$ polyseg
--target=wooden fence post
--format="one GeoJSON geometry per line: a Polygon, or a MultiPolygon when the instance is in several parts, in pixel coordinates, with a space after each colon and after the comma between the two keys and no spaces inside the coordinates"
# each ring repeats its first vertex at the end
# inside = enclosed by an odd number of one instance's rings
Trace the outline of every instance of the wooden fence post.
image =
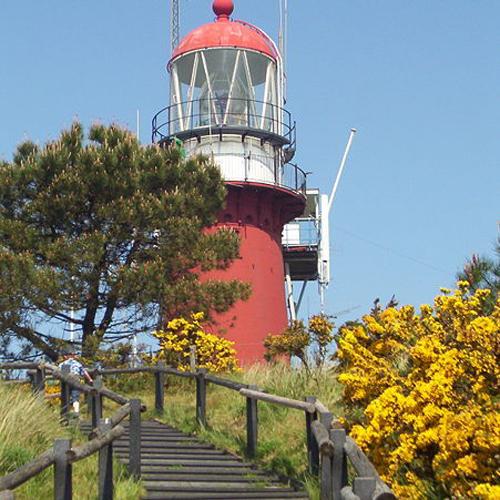
{"type": "MultiPolygon", "coordinates": [[[[320,471],[320,500],[333,500],[332,468],[332,460],[330,456],[325,454],[321,454],[320,471]]],[[[329,432],[333,418],[332,413],[322,412],[319,415],[320,422],[327,430],[329,432]]]]}
{"type": "Polygon", "coordinates": [[[371,477],[356,477],[353,482],[353,493],[358,496],[360,500],[371,500],[373,496],[376,486],[376,482],[375,478],[371,477]]]}
{"type": "Polygon", "coordinates": [[[341,489],[348,484],[347,475],[347,462],[344,447],[346,440],[346,433],[345,429],[330,429],[330,439],[334,445],[334,454],[332,460],[333,500],[341,500],[341,489]]]}
{"type": "Polygon", "coordinates": [[[102,389],[103,385],[102,377],[98,374],[94,379],[93,386],[94,390],[91,396],[92,400],[91,408],[92,428],[94,429],[98,426],[99,422],[102,418],[103,414],[103,410],[102,406],[103,400],[101,395],[99,391],[102,389]]]}
{"type": "Polygon", "coordinates": [[[206,389],[207,383],[205,377],[207,373],[207,369],[199,369],[196,374],[196,420],[200,426],[206,426],[207,423],[206,418],[206,389]]]}
{"type": "MultiPolygon", "coordinates": [[[[255,458],[257,452],[258,432],[258,413],[257,400],[247,397],[246,400],[246,410],[247,442],[247,456],[250,458],[255,458]]],[[[249,386],[248,389],[257,391],[259,388],[256,386],[249,386]]]]}
{"type": "MultiPolygon", "coordinates": [[[[306,422],[306,435],[307,447],[308,459],[309,473],[314,476],[317,476],[319,471],[319,453],[318,444],[315,439],[312,430],[312,422],[317,419],[317,413],[312,414],[308,412],[305,412],[306,422]]],[[[309,396],[305,398],[306,402],[314,404],[317,398],[313,396],[309,396]]]]}
{"type": "Polygon", "coordinates": [[[44,370],[40,368],[37,368],[33,373],[32,377],[31,378],[32,385],[32,389],[35,394],[38,393],[42,395],[44,394],[45,384],[45,377],[44,370]]]}
{"type": "MultiPolygon", "coordinates": [[[[61,380],[60,383],[61,411],[60,409],[61,417],[66,418],[69,411],[70,391],[70,386],[65,381],[61,380]]],[[[64,366],[60,367],[63,374],[68,375],[70,374],[70,370],[69,366],[64,366]]]]}
{"type": "MultiPolygon", "coordinates": [[[[113,446],[112,442],[99,450],[98,466],[99,468],[99,480],[98,500],[113,500],[113,446]]],[[[106,420],[100,420],[100,427],[104,433],[109,432],[112,428],[111,424],[107,418],[106,420]]]]}
{"type": "Polygon", "coordinates": [[[54,500],[72,500],[72,466],[68,460],[67,453],[71,448],[71,440],[65,439],[56,439],[54,442],[54,452],[55,456],[54,471],[54,500]]]}
{"type": "MultiPolygon", "coordinates": [[[[158,371],[154,373],[155,379],[155,409],[159,414],[163,413],[164,409],[164,394],[165,376],[164,372],[158,371]]],[[[165,368],[165,363],[161,361],[156,364],[160,368],[165,368]]]]}
{"type": "Polygon", "coordinates": [[[130,412],[129,431],[129,459],[128,470],[130,475],[138,479],[141,474],[141,400],[137,399],[131,399],[130,404],[131,408],[130,412]]]}

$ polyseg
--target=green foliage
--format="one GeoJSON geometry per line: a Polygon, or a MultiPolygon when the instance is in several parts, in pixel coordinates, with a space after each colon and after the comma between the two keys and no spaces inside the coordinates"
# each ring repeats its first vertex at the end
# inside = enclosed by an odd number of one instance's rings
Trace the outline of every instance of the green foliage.
{"type": "Polygon", "coordinates": [[[475,254],[469,259],[466,262],[463,269],[457,275],[457,279],[461,281],[466,281],[470,287],[469,289],[471,294],[475,293],[478,289],[488,289],[492,292],[486,304],[486,308],[485,313],[490,313],[493,309],[500,290],[500,238],[496,241],[495,252],[495,257],[479,256],[475,254]]]}
{"type": "Polygon", "coordinates": [[[36,325],[49,322],[56,327],[71,320],[68,310],[79,311],[73,323],[82,333],[84,354],[91,357],[103,340],[115,340],[148,329],[157,322],[159,313],[171,317],[197,310],[225,310],[237,300],[249,296],[248,286],[237,282],[221,283],[214,282],[200,283],[194,269],[225,268],[239,253],[239,239],[234,232],[227,230],[207,234],[202,231],[214,223],[217,211],[222,208],[226,193],[217,167],[205,157],[183,160],[177,148],[163,148],[156,145],[141,146],[133,134],[116,126],[93,125],[86,136],[81,124],[75,122],[70,129],[62,132],[58,139],[40,147],[28,141],[19,146],[11,163],[0,162],[0,328],[5,345],[13,336],[55,360],[58,349],[57,340],[36,330],[36,325]]]}
{"type": "Polygon", "coordinates": [[[311,374],[313,366],[320,368],[324,366],[327,359],[328,349],[334,339],[333,332],[334,325],[324,313],[310,317],[307,328],[302,320],[293,321],[280,335],[269,335],[265,340],[264,345],[266,349],[266,359],[270,360],[278,358],[281,356],[294,356],[298,358],[308,373],[311,374]]]}

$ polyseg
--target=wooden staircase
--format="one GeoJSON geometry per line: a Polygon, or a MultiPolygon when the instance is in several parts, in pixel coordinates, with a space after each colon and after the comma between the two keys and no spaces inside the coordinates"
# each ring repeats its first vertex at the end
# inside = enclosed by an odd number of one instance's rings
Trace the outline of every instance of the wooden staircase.
{"type": "MultiPolygon", "coordinates": [[[[141,477],[147,492],[143,500],[172,499],[286,499],[293,498],[308,499],[307,494],[285,484],[277,478],[232,454],[217,449],[212,445],[199,442],[195,438],[157,421],[142,421],[141,426],[141,477]]],[[[128,432],[113,443],[114,455],[126,464],[128,460],[128,449],[129,443],[128,432]]],[[[90,431],[90,424],[84,424],[81,430],[90,431]]]]}

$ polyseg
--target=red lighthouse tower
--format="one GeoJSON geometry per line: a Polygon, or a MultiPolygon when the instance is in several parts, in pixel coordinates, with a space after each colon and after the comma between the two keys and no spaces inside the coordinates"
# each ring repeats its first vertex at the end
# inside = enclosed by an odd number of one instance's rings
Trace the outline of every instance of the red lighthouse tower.
{"type": "Polygon", "coordinates": [[[158,142],[182,141],[187,156],[202,154],[212,157],[219,166],[227,188],[227,206],[218,216],[216,227],[232,227],[241,237],[241,258],[234,262],[228,270],[208,273],[203,278],[236,279],[252,284],[252,295],[248,301],[240,301],[230,311],[216,317],[216,327],[235,342],[239,360],[244,364],[262,360],[264,352],[263,339],[270,333],[277,333],[287,326],[287,312],[284,284],[284,266],[281,240],[284,225],[303,213],[306,201],[306,176],[300,168],[290,163],[295,153],[295,125],[289,112],[284,109],[284,74],[282,57],[274,42],[260,29],[246,22],[230,19],[234,8],[232,0],[214,0],[215,20],[190,32],[177,46],[168,65],[170,76],[170,105],[158,113],[153,120],[153,141],[158,142]]]}

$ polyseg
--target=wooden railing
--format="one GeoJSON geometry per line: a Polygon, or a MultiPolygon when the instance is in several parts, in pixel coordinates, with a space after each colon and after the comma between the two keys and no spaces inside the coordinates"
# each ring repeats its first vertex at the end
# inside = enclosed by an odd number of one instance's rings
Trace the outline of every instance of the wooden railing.
{"type": "Polygon", "coordinates": [[[146,410],[138,399],[128,399],[104,387],[100,377],[96,377],[93,386],[82,384],[77,377],[50,364],[26,363],[8,363],[0,365],[0,370],[28,370],[30,378],[21,382],[31,382],[33,391],[37,394],[44,394],[46,374],[60,381],[61,417],[66,420],[69,412],[70,388],[77,389],[86,395],[92,422],[92,429],[89,442],[75,447],[70,439],[56,439],[52,448],[46,451],[30,462],[22,466],[15,471],[0,478],[0,500],[14,499],[13,490],[50,467],[54,466],[54,500],[72,500],[72,465],[98,452],[98,500],[109,500],[113,498],[113,442],[125,433],[125,429],[120,423],[128,417],[130,448],[128,470],[132,476],[140,477],[141,463],[140,454],[141,448],[141,411],[146,410]],[[121,405],[119,409],[108,418],[103,419],[103,398],[107,398],[121,405]]]}
{"type": "Polygon", "coordinates": [[[309,473],[319,478],[321,500],[390,500],[396,498],[390,488],[382,481],[375,468],[364,453],[350,437],[324,405],[314,397],[307,397],[304,402],[266,393],[256,387],[211,375],[204,369],[200,369],[195,372],[183,372],[160,363],[153,367],[99,370],[93,372],[102,376],[135,373],[153,373],[155,380],[155,409],[159,412],[163,412],[165,395],[165,377],[169,375],[186,378],[194,379],[196,384],[196,420],[200,426],[207,426],[207,387],[210,383],[237,392],[246,399],[246,455],[250,458],[255,458],[258,446],[258,401],[266,402],[305,412],[305,429],[307,445],[309,473]],[[356,475],[349,486],[347,463],[349,461],[356,475]]]}
{"type": "MultiPolygon", "coordinates": [[[[258,401],[274,404],[302,411],[305,415],[305,431],[309,472],[319,480],[321,500],[391,500],[396,498],[393,492],[382,480],[366,455],[348,435],[325,405],[312,396],[306,397],[304,401],[296,400],[266,393],[257,387],[214,376],[203,369],[192,372],[180,371],[159,362],[156,366],[125,369],[93,370],[95,383],[93,387],[82,384],[74,377],[63,373],[53,365],[20,364],[0,365],[0,369],[33,369],[31,380],[33,389],[40,392],[44,385],[44,373],[47,369],[53,376],[61,381],[61,414],[66,416],[69,398],[69,385],[74,387],[89,395],[93,432],[90,437],[95,444],[92,452],[105,449],[103,453],[111,459],[112,441],[116,436],[109,440],[113,430],[120,428],[119,423],[130,414],[130,439],[129,472],[136,477],[140,477],[140,417],[141,405],[139,400],[129,400],[104,387],[100,378],[111,375],[138,373],[152,373],[155,381],[155,410],[160,413],[164,410],[166,375],[192,379],[196,382],[196,421],[201,426],[207,426],[207,385],[212,384],[237,392],[246,399],[246,455],[250,458],[255,458],[258,447],[258,401]],[[102,397],[107,397],[123,406],[106,422],[102,421],[102,397]],[[348,461],[356,475],[349,485],[348,461]]],[[[110,486],[109,463],[102,459],[108,465],[101,467],[101,457],[99,463],[99,494],[110,486]]],[[[44,453],[43,464],[45,469],[54,463],[57,471],[58,466],[55,461],[47,464],[47,460],[53,456],[51,451],[48,458],[44,453]]],[[[68,454],[67,443],[64,449],[68,458],[65,467],[71,466],[70,458],[80,454],[68,454]]],[[[0,479],[0,492],[11,484],[2,482],[9,476],[0,479]]],[[[55,500],[72,498],[70,496],[59,496],[55,500]]],[[[23,482],[37,474],[26,475],[23,482]]],[[[113,498],[107,495],[98,498],[113,498]]]]}

